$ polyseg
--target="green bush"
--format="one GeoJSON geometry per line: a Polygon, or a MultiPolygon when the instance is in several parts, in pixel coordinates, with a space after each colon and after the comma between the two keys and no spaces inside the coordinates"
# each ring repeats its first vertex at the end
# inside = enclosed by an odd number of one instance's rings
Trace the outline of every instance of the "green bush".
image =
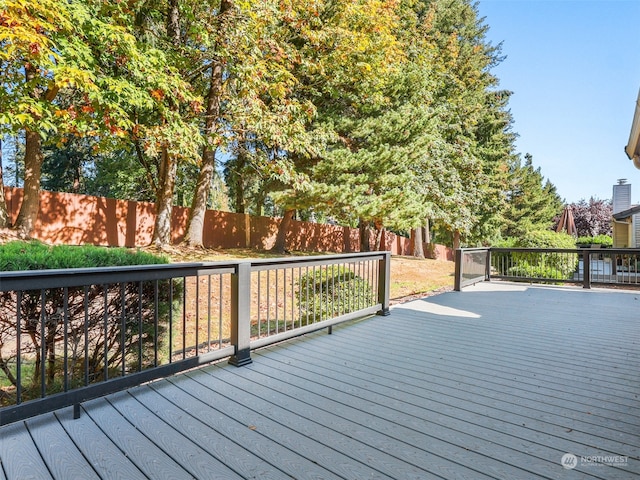
{"type": "MultiPolygon", "coordinates": [[[[574,253],[541,253],[524,252],[512,254],[514,265],[525,270],[530,278],[571,279],[578,265],[578,255],[574,253]]],[[[575,239],[571,235],[545,230],[528,232],[526,236],[518,241],[516,245],[521,248],[542,248],[575,250],[575,239]]]]}
{"type": "Polygon", "coordinates": [[[562,276],[562,271],[552,266],[544,265],[529,265],[526,261],[519,264],[508,269],[508,275],[516,277],[527,278],[554,279],[566,279],[566,277],[562,276]]]}
{"type": "Polygon", "coordinates": [[[516,241],[515,247],[526,248],[544,248],[567,249],[575,249],[575,238],[565,233],[560,233],[549,230],[529,231],[524,237],[520,238],[516,241]]]}
{"type": "MultiPolygon", "coordinates": [[[[21,319],[22,340],[21,353],[23,401],[40,395],[40,382],[45,381],[47,395],[64,389],[64,371],[61,354],[68,349],[68,387],[73,388],[83,385],[85,375],[90,383],[105,379],[105,371],[111,378],[154,366],[155,362],[164,363],[168,358],[167,328],[170,308],[168,280],[161,280],[157,287],[153,281],[73,286],[40,290],[8,291],[0,292],[0,347],[15,342],[17,318],[21,319]],[[44,367],[45,379],[41,378],[44,367]]],[[[0,246],[0,271],[12,271],[99,267],[169,263],[166,258],[122,248],[104,248],[92,246],[51,246],[38,242],[11,242],[0,246]]],[[[0,348],[0,387],[17,386],[16,354],[14,350],[0,348]]],[[[0,399],[0,404],[11,404],[11,398],[0,399]]],[[[174,283],[174,291],[181,288],[180,281],[174,283]]]]}
{"type": "Polygon", "coordinates": [[[124,248],[111,248],[92,246],[78,246],[60,245],[52,246],[36,241],[29,242],[15,241],[0,246],[0,271],[12,271],[75,268],[84,268],[131,265],[162,264],[170,263],[167,258],[140,251],[134,251],[124,248]]]}
{"type": "Polygon", "coordinates": [[[309,323],[328,319],[374,305],[374,294],[371,284],[348,268],[343,266],[330,266],[326,268],[319,269],[302,276],[299,281],[296,296],[300,306],[302,319],[309,323]]]}
{"type": "Polygon", "coordinates": [[[491,247],[500,248],[514,248],[519,240],[515,237],[508,237],[499,240],[493,243],[491,247]]]}
{"type": "Polygon", "coordinates": [[[579,237],[576,241],[576,245],[600,245],[604,247],[613,247],[613,238],[608,235],[598,235],[593,237],[579,237]]]}
{"type": "MultiPolygon", "coordinates": [[[[531,278],[572,279],[578,264],[578,255],[574,253],[520,252],[514,251],[505,253],[499,252],[492,253],[492,263],[501,275],[531,278]]],[[[548,230],[531,231],[521,238],[507,238],[494,247],[502,248],[557,249],[576,250],[575,238],[565,233],[559,233],[548,230]]]]}

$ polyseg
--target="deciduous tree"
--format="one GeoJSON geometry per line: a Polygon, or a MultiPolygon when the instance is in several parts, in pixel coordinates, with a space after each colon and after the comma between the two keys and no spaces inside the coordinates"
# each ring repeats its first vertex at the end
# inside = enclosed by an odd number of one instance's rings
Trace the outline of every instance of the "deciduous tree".
{"type": "Polygon", "coordinates": [[[591,237],[599,235],[611,235],[612,231],[612,204],[610,200],[603,200],[592,197],[587,201],[582,198],[579,202],[568,205],[572,210],[578,236],[591,237]]]}

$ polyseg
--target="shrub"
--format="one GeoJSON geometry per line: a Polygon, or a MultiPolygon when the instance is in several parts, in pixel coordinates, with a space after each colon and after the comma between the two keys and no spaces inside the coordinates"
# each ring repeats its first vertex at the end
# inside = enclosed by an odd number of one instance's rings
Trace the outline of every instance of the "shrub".
{"type": "Polygon", "coordinates": [[[508,237],[499,240],[493,243],[492,246],[498,248],[512,248],[516,247],[518,240],[516,237],[508,237]]]}
{"type": "Polygon", "coordinates": [[[537,278],[554,280],[552,279],[561,280],[566,279],[562,274],[561,270],[549,265],[531,265],[525,262],[519,264],[508,269],[508,275],[510,276],[522,278],[537,278]]]}
{"type": "MultiPolygon", "coordinates": [[[[531,278],[571,279],[578,265],[578,255],[575,253],[542,253],[523,252],[513,254],[513,260],[515,265],[525,269],[531,278]]],[[[575,238],[565,233],[559,233],[546,230],[528,232],[526,236],[517,242],[517,246],[523,248],[575,249],[575,238]]]]}
{"type": "MultiPolygon", "coordinates": [[[[61,352],[68,350],[68,388],[105,379],[105,375],[118,376],[149,367],[166,359],[166,334],[170,308],[167,280],[162,280],[157,289],[154,282],[133,282],[21,291],[0,292],[0,387],[17,386],[16,357],[16,319],[20,319],[23,400],[40,395],[40,382],[46,383],[46,393],[50,394],[64,388],[64,373],[61,352]]],[[[120,248],[50,246],[37,242],[11,242],[0,247],[0,269],[5,271],[100,267],[168,263],[166,258],[120,248]]]]}
{"type": "MultiPolygon", "coordinates": [[[[506,253],[494,253],[492,263],[501,275],[532,278],[567,279],[572,278],[578,264],[578,257],[577,253],[525,252],[514,251],[506,253]]],[[[508,248],[524,248],[535,249],[539,248],[576,250],[575,238],[565,233],[559,233],[548,230],[541,231],[531,231],[521,238],[508,238],[495,247],[508,248]]]]}
{"type": "Polygon", "coordinates": [[[608,235],[598,235],[591,237],[579,237],[576,241],[576,245],[600,245],[604,247],[613,247],[613,238],[608,235]]]}
{"type": "Polygon", "coordinates": [[[0,271],[12,271],[75,268],[83,268],[134,265],[157,264],[164,264],[169,263],[167,258],[140,251],[134,251],[124,248],[108,248],[89,245],[85,246],[76,246],[62,245],[52,246],[36,241],[28,242],[16,241],[0,246],[0,271]]]}
{"type": "Polygon", "coordinates": [[[370,306],[374,304],[374,292],[370,283],[345,266],[328,266],[330,267],[315,270],[300,277],[296,294],[301,310],[301,316],[308,323],[325,320],[370,306]]]}
{"type": "Polygon", "coordinates": [[[549,230],[539,230],[537,231],[529,231],[524,237],[517,239],[515,246],[523,248],[544,248],[567,249],[575,249],[575,238],[565,233],[560,233],[549,230]]]}

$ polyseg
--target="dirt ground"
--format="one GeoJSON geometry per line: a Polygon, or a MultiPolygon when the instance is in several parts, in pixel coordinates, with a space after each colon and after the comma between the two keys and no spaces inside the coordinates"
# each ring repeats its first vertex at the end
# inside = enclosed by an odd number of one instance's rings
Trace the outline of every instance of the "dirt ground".
{"type": "Polygon", "coordinates": [[[419,259],[411,257],[393,256],[391,266],[391,290],[390,295],[393,304],[419,297],[454,289],[454,262],[443,260],[419,259]]]}

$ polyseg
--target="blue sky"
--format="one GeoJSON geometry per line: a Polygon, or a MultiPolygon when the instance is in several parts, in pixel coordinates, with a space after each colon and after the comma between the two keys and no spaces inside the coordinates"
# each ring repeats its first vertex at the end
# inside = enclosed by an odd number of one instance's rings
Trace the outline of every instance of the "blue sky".
{"type": "Polygon", "coordinates": [[[635,169],[623,150],[628,142],[636,101],[640,87],[640,33],[637,26],[640,15],[640,0],[480,0],[478,4],[479,13],[489,27],[487,38],[494,45],[502,42],[502,54],[508,57],[492,71],[500,80],[500,88],[513,91],[509,106],[514,118],[514,131],[518,133],[517,153],[532,153],[534,165],[556,186],[561,197],[570,203],[593,196],[602,199],[611,199],[613,184],[620,178],[626,178],[632,185],[632,200],[640,204],[640,170],[635,169]]]}

